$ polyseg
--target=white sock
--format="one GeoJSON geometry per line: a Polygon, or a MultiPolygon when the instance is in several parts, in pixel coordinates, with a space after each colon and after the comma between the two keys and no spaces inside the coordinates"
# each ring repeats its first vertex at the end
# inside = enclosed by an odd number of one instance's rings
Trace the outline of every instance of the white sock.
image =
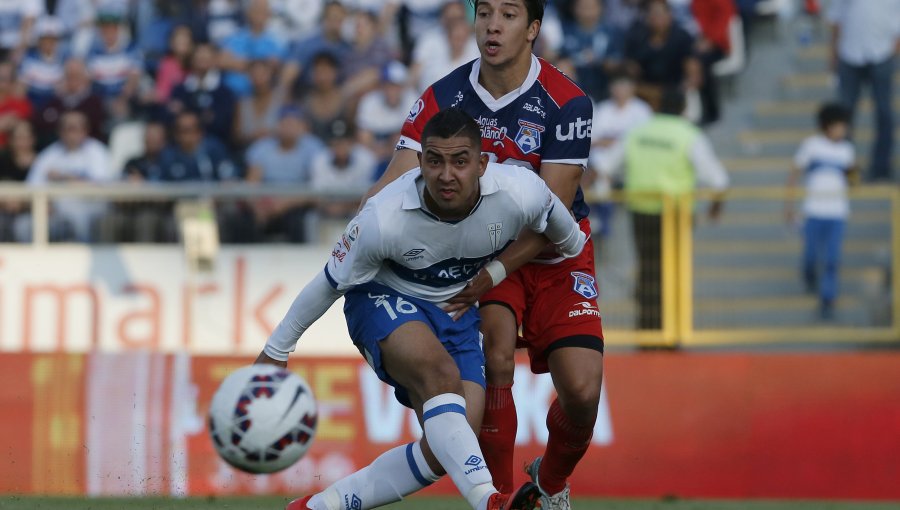
{"type": "Polygon", "coordinates": [[[405,496],[421,489],[439,479],[427,465],[419,441],[394,448],[382,454],[366,467],[336,482],[322,492],[315,495],[307,505],[314,510],[342,510],[346,508],[365,510],[399,501],[405,496]],[[354,506],[354,499],[360,502],[354,506]]]}
{"type": "Polygon", "coordinates": [[[492,483],[492,479],[485,463],[476,436],[466,420],[464,397],[456,394],[446,393],[434,397],[425,402],[423,406],[424,432],[433,453],[449,475],[460,492],[474,509],[479,509],[488,494],[497,492],[492,483]]]}

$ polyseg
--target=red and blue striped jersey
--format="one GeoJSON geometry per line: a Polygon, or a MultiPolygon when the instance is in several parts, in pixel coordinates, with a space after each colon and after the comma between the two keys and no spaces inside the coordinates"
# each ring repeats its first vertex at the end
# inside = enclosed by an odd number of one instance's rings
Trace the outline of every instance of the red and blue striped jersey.
{"type": "MultiPolygon", "coordinates": [[[[413,106],[403,126],[397,147],[421,151],[421,134],[427,121],[440,110],[450,107],[458,107],[476,119],[481,127],[482,151],[489,154],[492,161],[523,166],[540,173],[543,162],[586,166],[591,144],[592,103],[580,88],[560,71],[542,59],[532,56],[532,64],[528,76],[519,88],[498,99],[493,98],[478,82],[480,58],[458,68],[428,88],[413,106]]],[[[579,186],[572,208],[577,220],[587,217],[589,210],[579,186]]]]}

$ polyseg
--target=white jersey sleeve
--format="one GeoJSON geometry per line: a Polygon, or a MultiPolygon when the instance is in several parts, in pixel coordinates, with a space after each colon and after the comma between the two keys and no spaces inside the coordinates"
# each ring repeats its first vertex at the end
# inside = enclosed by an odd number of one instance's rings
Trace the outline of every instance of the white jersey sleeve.
{"type": "Polygon", "coordinates": [[[351,287],[370,281],[381,267],[383,260],[381,253],[381,237],[374,208],[366,207],[359,215],[351,221],[336,243],[325,269],[298,294],[284,318],[271,334],[264,349],[265,354],[276,360],[286,361],[290,352],[294,351],[301,335],[330,308],[333,303],[351,287]]]}
{"type": "Polygon", "coordinates": [[[566,207],[539,176],[531,171],[523,170],[521,201],[521,205],[526,215],[528,228],[537,233],[544,234],[556,247],[558,253],[563,256],[569,258],[576,256],[580,253],[586,241],[586,234],[580,230],[579,226],[566,207]]]}
{"type": "Polygon", "coordinates": [[[343,293],[353,286],[365,283],[372,280],[381,268],[386,257],[383,247],[383,240],[374,206],[369,203],[349,224],[335,244],[325,269],[326,275],[331,286],[336,290],[343,293]]]}

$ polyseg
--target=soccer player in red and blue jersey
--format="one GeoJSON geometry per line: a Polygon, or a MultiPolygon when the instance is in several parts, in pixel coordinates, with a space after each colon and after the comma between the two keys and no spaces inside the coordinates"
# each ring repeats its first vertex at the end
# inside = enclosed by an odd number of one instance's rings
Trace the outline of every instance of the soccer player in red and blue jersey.
{"type": "MultiPolygon", "coordinates": [[[[549,437],[545,453],[525,468],[543,493],[543,509],[570,509],[567,479],[589,446],[596,418],[602,382],[603,338],[597,295],[592,245],[590,240],[579,257],[563,260],[547,249],[492,290],[488,279],[479,275],[457,301],[461,307],[479,297],[486,359],[487,393],[480,442],[498,489],[506,493],[513,489],[513,454],[517,422],[512,393],[515,348],[520,325],[528,348],[533,373],[550,373],[559,396],[551,405],[547,418],[549,437]]],[[[429,87],[412,108],[405,123],[391,164],[369,195],[417,165],[423,126],[438,111],[455,105],[473,116],[481,126],[482,150],[497,162],[525,166],[539,174],[589,235],[588,209],[579,184],[590,150],[592,104],[588,97],[564,74],[531,52],[539,33],[546,0],[475,0],[475,32],[481,57],[464,65],[429,87]]],[[[524,233],[517,242],[534,244],[536,254],[547,242],[538,236],[524,233]]]]}

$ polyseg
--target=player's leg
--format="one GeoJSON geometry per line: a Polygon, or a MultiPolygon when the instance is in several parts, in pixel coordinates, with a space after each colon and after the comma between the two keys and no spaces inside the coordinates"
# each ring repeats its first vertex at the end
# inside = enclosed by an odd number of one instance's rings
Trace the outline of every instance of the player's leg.
{"type": "Polygon", "coordinates": [[[547,416],[548,440],[544,455],[530,465],[528,471],[543,491],[542,506],[546,509],[570,509],[567,480],[588,448],[596,419],[602,381],[603,347],[601,318],[596,299],[598,295],[594,273],[593,247],[590,240],[579,257],[541,269],[540,277],[530,291],[536,296],[525,319],[523,333],[528,342],[532,371],[536,373],[551,373],[558,397],[552,402],[547,416]]]}
{"type": "Polygon", "coordinates": [[[514,357],[520,319],[525,306],[523,274],[527,270],[527,266],[511,275],[481,300],[481,329],[484,339],[486,390],[484,414],[479,435],[479,442],[497,488],[502,492],[510,492],[514,486],[513,475],[515,440],[517,428],[517,416],[512,390],[515,366],[514,357]]]}
{"type": "Polygon", "coordinates": [[[567,480],[589,447],[597,416],[603,373],[603,355],[599,350],[577,347],[564,347],[552,351],[547,358],[558,397],[551,405],[547,416],[548,442],[536,477],[542,490],[551,495],[559,493],[566,488],[567,480]]]}
{"type": "MultiPolygon", "coordinates": [[[[475,510],[486,510],[497,507],[502,498],[494,486],[472,426],[467,419],[467,404],[477,405],[484,402],[479,380],[478,388],[463,383],[460,373],[464,370],[469,378],[482,369],[483,358],[474,335],[470,351],[478,354],[474,363],[463,365],[448,352],[446,347],[424,323],[411,322],[396,330],[381,346],[382,358],[387,374],[408,392],[424,428],[423,449],[426,460],[434,471],[442,467],[448,473],[460,492],[475,510]],[[473,397],[472,403],[466,400],[466,388],[473,397]]],[[[475,426],[479,420],[476,415],[473,419],[475,426]]],[[[477,335],[477,328],[471,331],[477,335]]]]}

